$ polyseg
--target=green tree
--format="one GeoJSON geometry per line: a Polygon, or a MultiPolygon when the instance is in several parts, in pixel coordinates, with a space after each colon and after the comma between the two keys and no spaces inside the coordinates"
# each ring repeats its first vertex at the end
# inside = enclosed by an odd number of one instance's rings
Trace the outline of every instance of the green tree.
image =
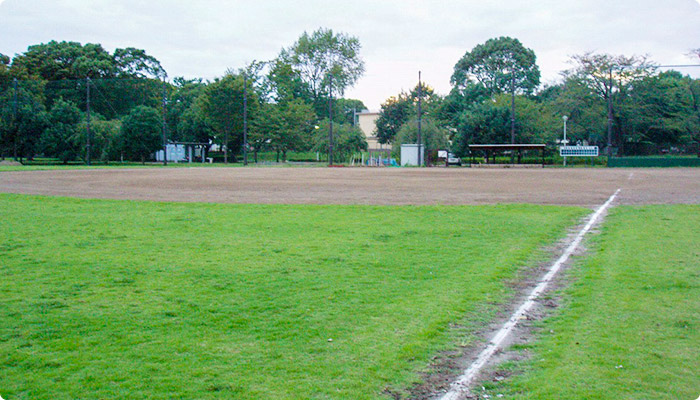
{"type": "MultiPolygon", "coordinates": [[[[279,61],[290,66],[302,82],[308,85],[318,113],[322,110],[322,98],[327,95],[332,74],[332,91],[342,97],[345,89],[354,85],[364,72],[364,63],[359,54],[361,46],[358,38],[342,33],[335,34],[331,29],[321,28],[310,34],[304,32],[296,42],[288,49],[283,49],[278,58],[279,61]]],[[[291,89],[298,87],[291,78],[291,89]]]]}
{"type": "MultiPolygon", "coordinates": [[[[224,147],[225,151],[225,159],[228,163],[228,153],[230,149],[240,149],[242,145],[243,119],[243,77],[230,72],[222,78],[218,78],[208,85],[201,99],[201,110],[206,116],[208,123],[216,131],[215,142],[224,147]]],[[[251,124],[255,118],[259,103],[255,92],[251,89],[248,93],[248,112],[251,124]]]]}
{"type": "Polygon", "coordinates": [[[0,93],[0,151],[3,157],[11,153],[15,160],[20,160],[24,157],[31,158],[40,151],[40,138],[48,123],[48,116],[44,104],[43,90],[44,86],[43,82],[31,81],[27,82],[18,82],[17,91],[11,86],[0,93]]]}
{"type": "Polygon", "coordinates": [[[564,79],[569,82],[574,81],[587,87],[606,104],[605,111],[600,117],[604,121],[610,121],[610,141],[612,145],[622,146],[625,142],[625,137],[631,127],[625,124],[621,117],[620,112],[628,99],[630,89],[640,80],[653,74],[654,66],[646,57],[602,54],[589,52],[579,55],[572,56],[570,62],[574,67],[563,72],[564,79]]]}
{"type": "Polygon", "coordinates": [[[282,103],[290,101],[294,99],[301,99],[309,103],[313,103],[314,97],[309,85],[303,80],[299,72],[294,69],[289,60],[280,57],[288,57],[283,50],[283,55],[276,59],[270,62],[271,67],[267,77],[267,84],[272,95],[273,100],[278,103],[282,103]]]}
{"type": "Polygon", "coordinates": [[[540,73],[536,61],[536,56],[533,50],[524,47],[518,39],[507,37],[500,37],[488,40],[484,43],[476,46],[459,60],[455,66],[451,81],[454,86],[464,87],[471,83],[477,82],[484,86],[490,94],[494,94],[515,91],[519,93],[532,94],[538,86],[540,81],[540,73]]]}
{"type": "MultiPolygon", "coordinates": [[[[592,145],[605,146],[606,130],[606,121],[604,117],[606,113],[606,105],[604,101],[596,92],[579,80],[573,79],[567,79],[563,83],[545,88],[538,96],[539,101],[546,107],[555,118],[552,123],[559,127],[563,123],[562,118],[565,114],[568,118],[567,125],[567,138],[572,142],[585,141],[592,145]]],[[[561,132],[554,136],[561,136],[561,132]]]]}
{"type": "MultiPolygon", "coordinates": [[[[421,141],[427,151],[445,149],[449,147],[448,132],[430,119],[422,119],[421,124],[421,141]]],[[[418,137],[418,123],[416,119],[412,119],[403,125],[399,131],[394,141],[395,145],[392,151],[396,158],[400,153],[400,144],[413,144],[417,143],[418,137]]]]}
{"type": "Polygon", "coordinates": [[[339,98],[334,103],[334,121],[355,125],[356,123],[355,117],[356,113],[359,113],[366,109],[366,107],[362,101],[357,99],[351,99],[339,98]]]}
{"type": "Polygon", "coordinates": [[[276,152],[278,163],[281,153],[283,161],[286,161],[286,151],[302,151],[309,150],[313,145],[314,121],[317,119],[312,107],[301,100],[297,100],[282,104],[264,104],[260,114],[264,117],[256,119],[251,132],[250,142],[253,148],[255,158],[257,161],[257,152],[264,147],[270,148],[276,152]]]}
{"type": "MultiPolygon", "coordinates": [[[[209,120],[202,110],[201,101],[197,101],[183,112],[179,119],[177,127],[177,136],[178,140],[183,141],[201,143],[210,143],[215,139],[216,132],[209,123],[209,120]]],[[[208,151],[208,147],[204,151],[208,151]]]]}
{"type": "Polygon", "coordinates": [[[89,43],[84,46],[77,42],[51,41],[48,43],[29,46],[26,52],[14,57],[12,64],[13,75],[21,79],[68,80],[84,79],[88,77],[95,78],[108,78],[116,76],[117,70],[113,56],[98,44],[89,43]]]}
{"type": "MultiPolygon", "coordinates": [[[[403,92],[389,98],[381,105],[379,116],[376,122],[378,139],[380,143],[392,143],[394,138],[398,133],[402,126],[412,118],[417,118],[417,108],[419,93],[419,88],[417,84],[409,93],[403,92]]],[[[434,121],[438,121],[441,115],[442,103],[444,99],[435,93],[434,89],[425,83],[421,83],[420,93],[422,97],[422,113],[425,115],[431,115],[434,121]]]]}
{"type": "MultiPolygon", "coordinates": [[[[98,114],[92,114],[90,124],[90,134],[91,158],[105,163],[111,161],[121,159],[121,141],[120,137],[121,121],[117,119],[107,120],[102,116],[98,114]]],[[[77,127],[76,146],[79,152],[78,156],[84,160],[86,159],[87,141],[87,124],[84,118],[77,127]]]]}
{"type": "Polygon", "coordinates": [[[156,78],[154,79],[166,78],[167,74],[158,60],[154,57],[147,54],[144,50],[131,47],[121,48],[116,49],[113,55],[113,59],[119,76],[134,78],[156,78]]]}
{"type": "Polygon", "coordinates": [[[203,134],[202,128],[205,124],[200,124],[205,118],[201,110],[201,104],[195,105],[198,100],[206,92],[207,84],[200,79],[186,79],[182,77],[175,77],[169,89],[166,119],[168,127],[169,138],[178,141],[200,141],[193,138],[207,137],[207,140],[214,134],[203,134]],[[187,117],[187,121],[182,120],[187,117]]]}
{"type": "Polygon", "coordinates": [[[44,132],[41,137],[42,147],[46,156],[58,158],[65,164],[69,161],[75,160],[79,153],[78,126],[81,120],[81,114],[79,109],[71,102],[59,99],[52,108],[49,114],[50,125],[44,132]]]}
{"type": "Polygon", "coordinates": [[[11,86],[12,80],[10,73],[10,64],[11,60],[10,57],[0,53],[0,91],[7,89],[11,86]]]}
{"type": "Polygon", "coordinates": [[[620,119],[624,121],[629,130],[625,137],[624,148],[627,153],[643,154],[651,152],[667,151],[673,148],[680,150],[697,144],[697,134],[700,130],[700,116],[697,111],[698,103],[698,93],[694,90],[697,84],[693,79],[676,71],[669,71],[639,80],[630,91],[629,98],[624,107],[619,111],[620,119]]]}
{"type": "Polygon", "coordinates": [[[155,109],[145,106],[137,106],[124,118],[121,128],[121,140],[122,152],[128,159],[135,160],[139,160],[143,163],[156,151],[162,149],[163,144],[161,136],[162,123],[160,113],[155,109]]]}
{"type": "MultiPolygon", "coordinates": [[[[339,124],[333,123],[333,157],[335,162],[346,162],[350,160],[354,154],[367,149],[366,137],[358,127],[353,127],[348,124],[339,124]]],[[[316,129],[314,135],[314,143],[312,150],[328,155],[329,147],[329,131],[330,125],[328,119],[319,122],[319,129],[316,129]]]]}

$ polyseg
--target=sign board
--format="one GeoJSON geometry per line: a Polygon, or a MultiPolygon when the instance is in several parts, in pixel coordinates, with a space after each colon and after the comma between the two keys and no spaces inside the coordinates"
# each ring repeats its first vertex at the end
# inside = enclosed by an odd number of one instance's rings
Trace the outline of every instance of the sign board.
{"type": "Polygon", "coordinates": [[[599,156],[599,150],[598,146],[560,146],[560,156],[565,157],[595,157],[599,156]]]}

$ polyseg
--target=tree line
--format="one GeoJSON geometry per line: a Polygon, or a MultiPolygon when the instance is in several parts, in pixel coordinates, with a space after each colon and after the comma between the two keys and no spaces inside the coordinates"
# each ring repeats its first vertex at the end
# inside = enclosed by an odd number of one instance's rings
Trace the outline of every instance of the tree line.
{"type": "MultiPolygon", "coordinates": [[[[177,77],[170,79],[158,60],[139,48],[120,48],[110,53],[99,44],[53,41],[32,46],[12,58],[0,53],[0,156],[21,159],[42,156],[63,160],[131,160],[144,161],[163,146],[163,137],[170,141],[204,143],[208,149],[223,150],[223,159],[235,161],[243,149],[244,101],[247,109],[247,149],[255,158],[260,151],[273,151],[284,161],[288,152],[316,151],[326,155],[330,146],[329,125],[334,123],[333,150],[339,162],[368,147],[363,134],[355,125],[355,113],[366,109],[362,101],[344,98],[345,90],[355,84],[365,71],[358,38],[323,28],[304,34],[272,60],[254,62],[210,81],[177,77]]],[[[700,139],[700,81],[678,71],[661,72],[647,57],[586,53],[570,57],[570,68],[562,72],[560,82],[542,86],[535,53],[513,37],[498,37],[473,47],[456,64],[451,78],[452,90],[446,95],[437,94],[427,83],[384,100],[376,125],[379,142],[390,144],[414,143],[418,137],[417,104],[422,102],[421,137],[429,149],[447,148],[464,157],[468,154],[468,144],[501,143],[545,143],[554,145],[561,136],[564,115],[568,117],[568,136],[573,142],[593,144],[617,154],[685,153],[697,152],[700,139]]]]}
{"type": "Polygon", "coordinates": [[[332,122],[334,126],[333,146],[336,160],[342,161],[367,147],[364,135],[355,125],[355,113],[365,108],[361,101],[343,98],[344,92],[360,78],[364,70],[359,40],[349,35],[322,28],[310,33],[304,33],[290,47],[283,48],[275,60],[253,63],[237,70],[229,69],[223,76],[210,81],[177,77],[167,82],[167,74],[157,59],[136,48],[116,49],[112,54],[98,44],[54,41],[29,47],[27,51],[12,58],[0,54],[0,153],[2,157],[31,158],[39,156],[57,158],[64,162],[93,159],[98,161],[125,160],[145,161],[163,146],[163,137],[172,142],[204,143],[207,151],[215,148],[222,151],[224,159],[235,161],[243,150],[243,102],[247,109],[247,148],[255,158],[260,151],[273,151],[284,160],[288,151],[316,151],[326,154],[329,144],[327,126],[332,122]]]}
{"type": "MultiPolygon", "coordinates": [[[[561,80],[555,84],[542,85],[534,51],[525,47],[519,40],[508,37],[498,37],[476,46],[456,63],[451,80],[452,88],[449,94],[442,96],[437,94],[427,85],[390,97],[382,104],[377,126],[377,135],[381,143],[413,143],[416,139],[418,93],[422,93],[424,135],[428,149],[442,148],[447,140],[458,155],[467,156],[469,144],[521,143],[543,143],[555,145],[562,136],[563,116],[567,117],[568,139],[574,143],[597,145],[615,155],[640,155],[666,153],[700,153],[700,81],[675,70],[659,72],[657,66],[645,56],[617,56],[590,52],[572,56],[569,61],[572,67],[561,73],[561,80]]],[[[700,57],[700,48],[688,55],[700,57]]]]}

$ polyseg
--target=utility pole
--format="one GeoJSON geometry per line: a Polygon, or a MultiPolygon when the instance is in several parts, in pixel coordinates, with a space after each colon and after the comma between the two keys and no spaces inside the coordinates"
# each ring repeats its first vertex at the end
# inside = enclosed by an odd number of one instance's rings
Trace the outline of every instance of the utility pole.
{"type": "Polygon", "coordinates": [[[162,132],[163,154],[163,165],[167,167],[167,148],[166,127],[166,109],[167,105],[166,94],[166,84],[165,77],[163,77],[162,88],[162,132]]]}
{"type": "Polygon", "coordinates": [[[13,115],[14,145],[14,149],[13,153],[15,162],[17,161],[19,129],[17,122],[18,102],[18,82],[16,78],[14,78],[13,81],[14,96],[13,97],[13,115]]]}
{"type": "Polygon", "coordinates": [[[90,91],[91,79],[87,76],[86,83],[86,125],[87,129],[86,148],[86,163],[88,166],[91,165],[91,128],[90,123],[91,125],[90,100],[90,91]]]}
{"type": "Polygon", "coordinates": [[[515,80],[515,75],[513,70],[511,73],[511,144],[515,144],[515,84],[514,86],[515,80]]]}
{"type": "Polygon", "coordinates": [[[607,129],[607,156],[610,157],[612,156],[612,125],[613,121],[612,104],[611,98],[612,92],[612,66],[610,66],[609,71],[609,81],[606,89],[607,97],[608,114],[607,129]]]}
{"type": "Polygon", "coordinates": [[[329,101],[328,105],[329,109],[329,166],[333,166],[333,128],[332,105],[332,75],[333,74],[329,73],[329,101]]]}
{"type": "Polygon", "coordinates": [[[248,166],[248,151],[247,128],[247,74],[245,73],[243,74],[244,82],[243,109],[243,146],[244,162],[244,166],[248,166]]]}
{"type": "Polygon", "coordinates": [[[423,165],[421,156],[422,144],[422,136],[421,138],[422,130],[422,92],[421,71],[419,71],[418,76],[419,76],[418,89],[418,108],[417,131],[417,143],[418,145],[417,150],[418,154],[417,155],[417,162],[419,167],[423,165]]]}
{"type": "MultiPolygon", "coordinates": [[[[226,116],[226,120],[224,124],[225,135],[224,136],[224,160],[225,164],[228,164],[228,152],[229,132],[231,128],[231,119],[232,117],[231,102],[227,101],[226,111],[225,116],[226,116]]],[[[222,95],[222,99],[224,98],[225,94],[220,88],[222,95]]],[[[229,99],[224,99],[227,100],[229,99]]]]}

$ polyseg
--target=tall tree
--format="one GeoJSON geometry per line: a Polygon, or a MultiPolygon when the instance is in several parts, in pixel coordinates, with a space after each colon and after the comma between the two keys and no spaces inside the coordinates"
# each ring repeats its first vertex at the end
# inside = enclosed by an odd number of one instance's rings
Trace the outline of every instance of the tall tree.
{"type": "Polygon", "coordinates": [[[48,124],[48,117],[45,106],[44,89],[44,83],[37,81],[19,81],[16,92],[13,85],[0,93],[0,150],[2,156],[11,155],[16,159],[20,160],[24,157],[31,158],[40,151],[40,136],[48,124]]]}
{"type": "Polygon", "coordinates": [[[316,117],[312,107],[300,100],[301,99],[281,104],[264,104],[261,113],[264,117],[256,119],[251,132],[251,141],[255,154],[263,147],[267,147],[277,152],[278,162],[280,153],[285,162],[287,151],[302,151],[309,150],[313,145],[312,137],[314,130],[314,124],[316,117]]]}
{"type": "MultiPolygon", "coordinates": [[[[215,139],[216,143],[226,148],[225,157],[228,162],[229,151],[233,150],[233,157],[237,154],[243,143],[243,98],[244,86],[243,77],[229,72],[225,77],[216,80],[208,85],[201,100],[200,107],[210,125],[217,133],[215,139]]],[[[248,93],[248,116],[252,122],[255,118],[259,104],[256,93],[250,89],[248,93]]]]}
{"type": "Polygon", "coordinates": [[[435,93],[434,89],[422,81],[420,91],[418,84],[408,93],[403,91],[396,96],[389,97],[381,106],[379,116],[376,122],[377,132],[377,136],[380,143],[391,143],[403,125],[412,119],[417,118],[417,107],[419,92],[422,100],[422,110],[424,115],[430,115],[434,122],[439,122],[441,114],[442,103],[444,99],[435,93]]]}
{"type": "Polygon", "coordinates": [[[50,125],[41,136],[42,147],[47,156],[58,158],[64,163],[75,160],[79,153],[78,142],[78,125],[81,120],[81,115],[80,110],[72,103],[59,98],[52,108],[49,114],[50,125]]]}
{"type": "Polygon", "coordinates": [[[44,80],[83,79],[87,77],[96,78],[108,78],[116,76],[117,70],[113,56],[99,45],[90,43],[83,45],[77,42],[64,42],[51,41],[47,43],[30,46],[26,52],[15,57],[12,63],[13,74],[17,77],[23,79],[39,78],[44,80]]]}
{"type": "Polygon", "coordinates": [[[153,78],[158,79],[165,78],[167,75],[160,63],[156,58],[147,54],[144,50],[131,47],[126,48],[120,48],[116,49],[113,56],[116,68],[120,76],[135,78],[153,78]]]}
{"type": "Polygon", "coordinates": [[[161,115],[159,111],[150,107],[144,106],[136,106],[123,121],[121,128],[121,138],[123,149],[123,154],[128,158],[134,160],[139,160],[143,163],[157,150],[162,149],[162,144],[161,132],[162,126],[161,115]]]}
{"type": "Polygon", "coordinates": [[[311,92],[313,99],[317,101],[328,92],[329,80],[332,74],[332,88],[334,93],[342,96],[346,88],[351,87],[364,74],[364,63],[359,54],[361,46],[358,38],[342,33],[335,34],[331,29],[321,28],[310,34],[304,32],[298,40],[289,48],[282,51],[278,59],[283,63],[290,65],[295,72],[299,74],[300,79],[307,84],[311,92]]]}
{"type": "Polygon", "coordinates": [[[500,37],[488,40],[484,43],[476,46],[459,60],[455,66],[451,81],[454,86],[464,87],[471,83],[477,82],[483,85],[492,94],[508,92],[513,88],[519,93],[532,94],[540,83],[540,72],[536,62],[536,56],[533,50],[524,47],[518,39],[507,37],[500,37]]]}
{"type": "Polygon", "coordinates": [[[572,56],[570,62],[574,66],[562,73],[567,82],[575,82],[580,85],[584,85],[605,102],[606,106],[606,114],[600,117],[607,121],[607,137],[606,144],[621,146],[625,141],[624,137],[628,134],[629,126],[623,124],[618,111],[623,107],[630,91],[634,84],[644,78],[652,75],[655,69],[653,64],[644,56],[627,56],[621,55],[617,56],[589,52],[572,56]]]}
{"type": "MultiPolygon", "coordinates": [[[[348,124],[333,124],[333,159],[337,162],[349,161],[353,154],[367,149],[366,137],[358,127],[353,127],[348,124]]],[[[328,154],[329,148],[329,120],[324,120],[319,123],[319,129],[314,131],[314,145],[311,150],[317,151],[324,154],[328,154]]]]}

